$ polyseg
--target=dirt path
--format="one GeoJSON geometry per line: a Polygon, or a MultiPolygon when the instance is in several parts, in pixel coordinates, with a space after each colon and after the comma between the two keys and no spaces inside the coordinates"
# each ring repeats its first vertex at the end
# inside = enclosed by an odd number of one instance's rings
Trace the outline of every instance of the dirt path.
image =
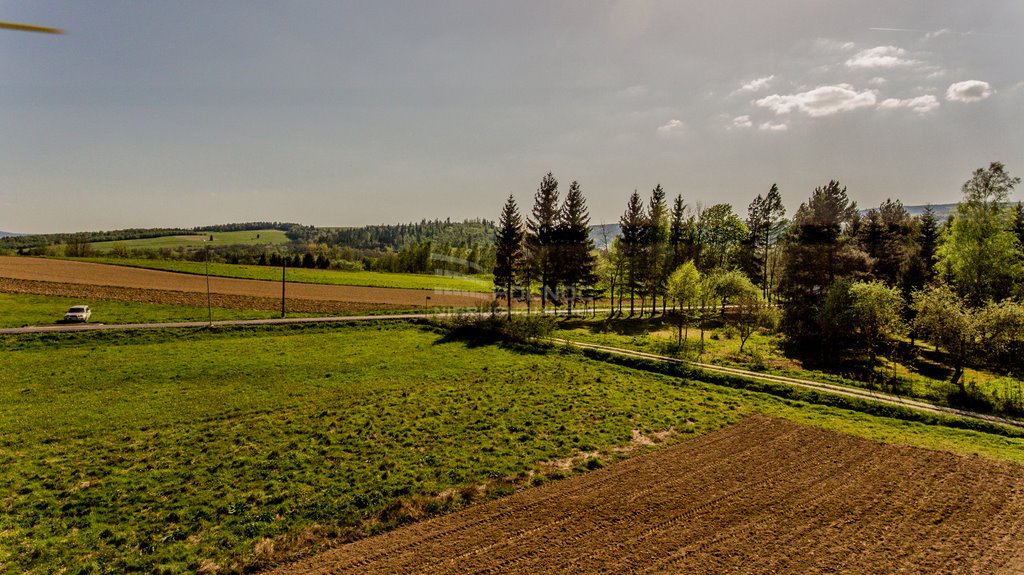
{"type": "Polygon", "coordinates": [[[882,444],[764,417],[753,417],[734,427],[572,479],[547,484],[493,502],[349,544],[277,570],[272,574],[495,573],[800,573],[973,573],[1004,574],[1024,572],[1024,467],[928,450],[882,444]]]}
{"type": "Polygon", "coordinates": [[[553,343],[629,357],[633,357],[660,362],[692,366],[706,371],[777,383],[882,403],[943,415],[971,418],[1019,429],[1024,427],[1024,422],[1007,418],[939,405],[866,389],[771,374],[692,361],[633,350],[556,338],[550,338],[553,343]]]}
{"type": "MultiPolygon", "coordinates": [[[[139,290],[132,300],[156,303],[182,303],[169,300],[168,293],[202,294],[204,299],[200,305],[205,305],[206,276],[83,262],[37,258],[0,256],[0,291],[46,295],[70,295],[74,297],[98,297],[102,287],[115,296],[129,290],[139,290]]],[[[286,299],[295,302],[346,302],[355,311],[433,306],[442,307],[471,307],[487,302],[487,294],[456,294],[428,290],[288,283],[286,287],[286,299]]],[[[210,277],[211,293],[232,298],[249,298],[248,302],[277,302],[280,307],[281,287],[280,282],[210,277]]],[[[276,309],[272,307],[253,307],[252,309],[276,309]]],[[[308,311],[297,306],[293,311],[308,311]]]]}

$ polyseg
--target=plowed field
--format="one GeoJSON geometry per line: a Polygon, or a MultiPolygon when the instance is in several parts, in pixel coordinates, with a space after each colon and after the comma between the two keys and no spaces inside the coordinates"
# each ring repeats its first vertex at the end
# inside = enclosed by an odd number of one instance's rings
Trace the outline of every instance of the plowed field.
{"type": "Polygon", "coordinates": [[[886,573],[962,573],[1007,574],[1024,572],[1024,467],[923,449],[882,444],[764,417],[755,417],[731,428],[568,480],[549,483],[503,499],[342,546],[272,573],[279,575],[306,573],[678,573],[718,574],[817,573],[879,574],[886,573]]]}
{"type": "MultiPolygon", "coordinates": [[[[0,291],[156,303],[185,303],[205,306],[206,280],[203,276],[91,263],[35,258],[0,256],[0,291]]],[[[426,305],[441,307],[467,307],[487,303],[487,294],[455,294],[425,290],[289,283],[286,287],[287,308],[292,311],[319,312],[367,311],[419,307],[426,305]]],[[[280,309],[281,284],[277,282],[211,277],[210,284],[216,306],[249,309],[280,309]]]]}

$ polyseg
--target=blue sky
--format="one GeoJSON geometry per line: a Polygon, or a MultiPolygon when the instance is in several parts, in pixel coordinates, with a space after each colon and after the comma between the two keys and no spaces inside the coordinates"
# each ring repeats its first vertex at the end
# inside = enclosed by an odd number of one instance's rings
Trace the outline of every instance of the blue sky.
{"type": "Polygon", "coordinates": [[[0,20],[61,27],[68,34],[56,36],[0,30],[0,230],[42,232],[208,224],[252,220],[294,221],[315,225],[355,225],[437,218],[497,217],[505,196],[513,192],[525,210],[543,174],[552,170],[564,186],[578,179],[587,197],[595,223],[616,221],[634,188],[645,194],[658,183],[692,205],[731,202],[743,216],[751,199],[777,181],[790,212],[817,186],[838,178],[863,208],[895,196],[908,204],[954,202],[971,171],[998,159],[1015,175],[1024,175],[1024,50],[1020,49],[1024,4],[1016,0],[969,2],[946,0],[873,1],[565,2],[133,2],[0,1],[0,20]]]}

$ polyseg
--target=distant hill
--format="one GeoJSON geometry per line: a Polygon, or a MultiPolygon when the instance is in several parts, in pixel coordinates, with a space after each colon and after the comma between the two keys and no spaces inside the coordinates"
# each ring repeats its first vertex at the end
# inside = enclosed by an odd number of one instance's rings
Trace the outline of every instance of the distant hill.
{"type": "Polygon", "coordinates": [[[0,238],[7,237],[14,237],[22,235],[23,234],[14,233],[10,232],[0,231],[0,238]]]}

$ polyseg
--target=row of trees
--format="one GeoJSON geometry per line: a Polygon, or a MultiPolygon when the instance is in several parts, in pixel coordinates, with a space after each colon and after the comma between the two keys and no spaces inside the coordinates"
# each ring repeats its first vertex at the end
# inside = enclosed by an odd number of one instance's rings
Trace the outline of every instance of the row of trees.
{"type": "Polygon", "coordinates": [[[534,198],[535,202],[530,216],[524,222],[514,198],[511,194],[506,202],[499,220],[495,244],[494,282],[506,300],[510,316],[512,300],[520,290],[528,306],[531,305],[533,286],[537,285],[540,289],[542,309],[550,302],[556,304],[566,303],[571,314],[575,302],[595,296],[594,287],[597,282],[595,246],[590,236],[590,218],[581,187],[575,180],[571,183],[563,202],[559,203],[558,181],[550,171],[543,178],[534,198]]]}
{"type": "MultiPolygon", "coordinates": [[[[589,220],[578,184],[574,182],[563,204],[558,204],[557,180],[550,173],[541,181],[529,219],[524,223],[510,195],[499,222],[495,251],[495,283],[509,295],[520,286],[526,295],[539,283],[544,307],[559,290],[609,297],[613,310],[633,316],[665,312],[668,306],[688,310],[729,303],[746,326],[771,325],[765,303],[774,301],[782,312],[780,327],[793,352],[833,365],[851,355],[865,360],[872,374],[881,354],[891,353],[895,334],[926,339],[942,348],[954,366],[953,381],[962,385],[963,367],[972,361],[986,361],[1012,369],[1023,370],[1024,313],[1019,302],[1024,293],[1024,206],[1009,204],[1010,193],[1021,180],[1009,175],[997,161],[975,172],[963,187],[964,199],[944,222],[929,208],[915,217],[897,200],[889,200],[862,213],[840,183],[834,180],[816,189],[787,222],[781,194],[776,185],[752,201],[743,220],[726,204],[690,208],[679,195],[670,202],[659,184],[646,201],[634,190],[619,221],[620,232],[596,254],[585,232],[589,220]]],[[[679,313],[680,337],[689,321],[707,314],[679,313]]]]}

